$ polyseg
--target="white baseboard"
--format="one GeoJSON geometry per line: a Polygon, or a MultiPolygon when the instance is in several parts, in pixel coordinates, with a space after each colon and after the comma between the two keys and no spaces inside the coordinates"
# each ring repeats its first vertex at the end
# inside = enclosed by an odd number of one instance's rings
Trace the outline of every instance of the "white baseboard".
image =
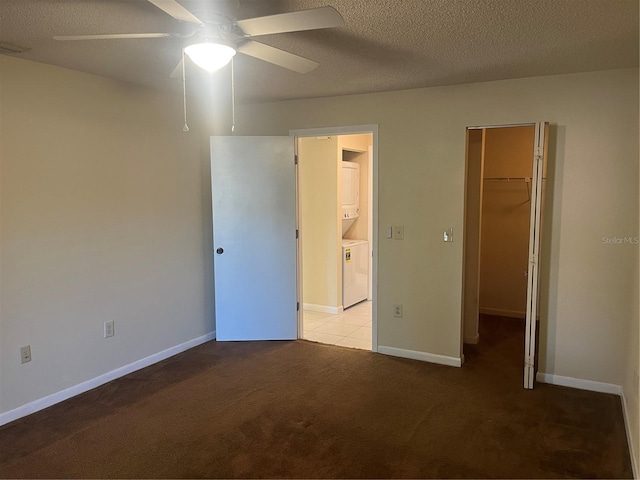
{"type": "Polygon", "coordinates": [[[11,410],[0,414],[0,426],[51,406],[116,379],[156,363],[194,347],[211,340],[215,339],[215,331],[161,351],[126,365],[50,395],[43,397],[11,410]]]}
{"type": "Polygon", "coordinates": [[[489,315],[517,318],[522,319],[526,319],[526,312],[522,311],[504,309],[488,307],[479,307],[479,313],[489,315]]]}
{"type": "Polygon", "coordinates": [[[473,336],[464,336],[463,341],[464,343],[469,344],[478,344],[479,342],[479,333],[477,333],[473,336]]]}
{"type": "Polygon", "coordinates": [[[633,438],[631,434],[632,430],[629,419],[628,414],[628,409],[625,395],[622,389],[621,399],[622,399],[623,412],[625,425],[631,461],[632,464],[633,478],[638,479],[640,474],[638,470],[638,466],[634,447],[633,438]]]}
{"type": "Polygon", "coordinates": [[[378,346],[378,353],[405,358],[413,359],[433,363],[450,366],[461,367],[463,359],[459,358],[424,352],[402,349],[384,346],[378,346]]]}
{"type": "Polygon", "coordinates": [[[561,386],[565,386],[584,390],[621,395],[622,393],[622,387],[619,385],[568,377],[539,372],[535,375],[538,382],[561,386]]]}
{"type": "Polygon", "coordinates": [[[304,303],[303,305],[303,309],[306,310],[324,313],[335,314],[339,314],[343,312],[343,306],[335,307],[304,303]]]}

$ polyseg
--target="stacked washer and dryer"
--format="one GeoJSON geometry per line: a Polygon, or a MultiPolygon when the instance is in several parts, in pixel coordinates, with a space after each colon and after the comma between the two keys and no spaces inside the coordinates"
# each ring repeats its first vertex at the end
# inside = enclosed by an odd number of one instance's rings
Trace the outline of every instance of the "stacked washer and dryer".
{"type": "Polygon", "coordinates": [[[343,308],[346,309],[367,299],[368,293],[369,259],[368,240],[349,239],[343,238],[357,220],[360,212],[359,203],[359,164],[354,162],[342,161],[342,286],[343,308]]]}

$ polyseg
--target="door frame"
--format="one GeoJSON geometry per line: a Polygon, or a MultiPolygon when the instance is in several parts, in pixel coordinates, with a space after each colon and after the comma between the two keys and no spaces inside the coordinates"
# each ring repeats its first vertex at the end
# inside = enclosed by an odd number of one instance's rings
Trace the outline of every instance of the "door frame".
{"type": "MultiPolygon", "coordinates": [[[[297,129],[289,130],[289,136],[294,137],[294,151],[297,158],[298,152],[298,138],[305,137],[314,137],[359,134],[372,134],[372,190],[371,201],[373,210],[372,221],[372,248],[373,252],[372,263],[372,352],[378,352],[377,303],[378,281],[378,124],[367,124],[363,125],[297,129]]],[[[297,301],[300,307],[297,313],[298,338],[302,338],[303,331],[301,294],[302,290],[302,255],[300,237],[296,241],[297,248],[296,289],[297,301]]],[[[296,228],[300,230],[299,186],[298,167],[296,163],[296,228]]]]}
{"type": "MultiPolygon", "coordinates": [[[[525,389],[533,389],[535,383],[538,336],[539,315],[538,311],[540,274],[539,267],[546,252],[540,253],[540,245],[542,240],[540,231],[543,212],[541,201],[544,191],[543,182],[546,178],[546,170],[549,121],[470,126],[465,129],[465,199],[464,226],[466,230],[467,215],[468,171],[469,167],[468,148],[468,130],[484,130],[496,128],[504,128],[530,126],[535,129],[532,157],[532,178],[529,241],[528,247],[527,300],[525,326],[524,378],[523,385],[525,389]]],[[[461,352],[464,344],[465,304],[466,299],[465,290],[466,262],[465,264],[466,246],[466,240],[463,247],[461,329],[460,340],[461,352]]],[[[482,188],[481,186],[479,208],[482,209],[482,188]]],[[[484,154],[482,159],[481,176],[484,166],[484,154]]],[[[478,268],[478,278],[476,284],[479,288],[479,278],[480,272],[478,268]]],[[[479,316],[479,302],[477,308],[479,316]]]]}

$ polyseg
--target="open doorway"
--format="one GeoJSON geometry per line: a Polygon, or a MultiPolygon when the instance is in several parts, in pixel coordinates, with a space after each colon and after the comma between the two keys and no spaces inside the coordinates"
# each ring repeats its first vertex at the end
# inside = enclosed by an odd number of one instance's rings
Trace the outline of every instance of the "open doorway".
{"type": "Polygon", "coordinates": [[[296,131],[299,249],[299,296],[300,300],[299,337],[307,340],[353,348],[375,350],[374,292],[374,215],[375,207],[374,176],[374,131],[350,133],[341,131],[328,135],[322,135],[307,131],[305,136],[296,131]]]}
{"type": "Polygon", "coordinates": [[[465,215],[463,313],[463,341],[467,344],[483,344],[474,353],[499,354],[509,369],[525,373],[524,388],[532,388],[535,375],[536,334],[538,325],[539,254],[540,236],[545,180],[545,154],[546,124],[525,124],[494,127],[476,127],[467,129],[467,171],[465,215]]]}

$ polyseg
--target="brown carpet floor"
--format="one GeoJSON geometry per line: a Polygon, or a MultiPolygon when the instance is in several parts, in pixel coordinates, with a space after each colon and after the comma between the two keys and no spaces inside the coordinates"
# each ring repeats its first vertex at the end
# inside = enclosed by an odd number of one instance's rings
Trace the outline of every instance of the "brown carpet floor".
{"type": "Polygon", "coordinates": [[[256,478],[632,478],[620,397],[541,384],[533,392],[522,389],[523,322],[484,316],[481,323],[481,345],[465,347],[466,363],[461,369],[303,341],[222,343],[211,342],[0,428],[0,476],[16,478],[256,478]]]}

